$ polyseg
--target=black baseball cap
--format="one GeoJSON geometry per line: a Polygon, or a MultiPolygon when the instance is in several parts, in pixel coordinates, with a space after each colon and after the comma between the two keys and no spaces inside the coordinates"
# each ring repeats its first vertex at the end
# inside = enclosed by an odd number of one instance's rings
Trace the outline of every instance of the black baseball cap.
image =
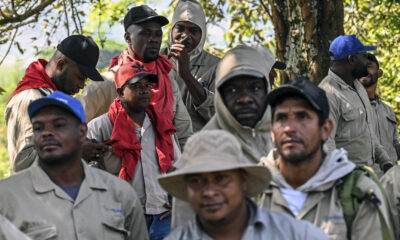
{"type": "Polygon", "coordinates": [[[155,20],[159,22],[162,26],[166,25],[169,23],[168,19],[163,16],[157,14],[153,9],[146,5],[142,5],[131,8],[129,11],[126,15],[124,19],[124,27],[126,32],[127,28],[133,24],[136,24],[151,20],[155,20]]]}
{"type": "Polygon", "coordinates": [[[286,69],[286,64],[284,62],[276,61],[273,66],[272,68],[273,68],[277,69],[282,70],[286,69]]]}
{"type": "Polygon", "coordinates": [[[97,70],[96,67],[99,57],[99,49],[97,45],[92,38],[80,35],[71,35],[63,40],[57,47],[58,51],[75,62],[78,66],[79,70],[86,76],[91,79],[95,81],[104,81],[100,74],[97,70]]]}
{"type": "Polygon", "coordinates": [[[326,95],[325,91],[304,77],[299,77],[290,82],[279,87],[271,91],[267,96],[267,100],[269,105],[273,107],[277,104],[278,101],[282,101],[283,99],[291,96],[291,94],[298,95],[302,96],[310,102],[314,109],[322,114],[324,120],[328,118],[330,109],[329,108],[329,104],[326,95]]]}

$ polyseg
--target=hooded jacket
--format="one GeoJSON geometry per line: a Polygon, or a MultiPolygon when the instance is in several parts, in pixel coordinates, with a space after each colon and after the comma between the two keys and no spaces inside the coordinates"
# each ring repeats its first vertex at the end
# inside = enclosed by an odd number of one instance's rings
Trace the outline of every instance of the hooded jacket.
{"type": "MultiPolygon", "coordinates": [[[[261,163],[268,167],[271,172],[272,178],[269,188],[262,195],[260,202],[260,207],[274,211],[286,213],[298,219],[307,220],[323,230],[331,239],[347,239],[347,229],[343,214],[343,208],[338,195],[338,190],[337,186],[342,182],[342,178],[354,170],[355,166],[347,157],[347,152],[343,149],[336,149],[325,157],[319,169],[314,176],[309,179],[306,183],[294,190],[300,191],[308,195],[297,216],[294,215],[285,199],[281,193],[281,188],[289,189],[293,189],[286,181],[280,172],[278,166],[279,162],[278,158],[278,154],[276,150],[272,150],[268,156],[261,159],[261,163]]],[[[352,225],[351,239],[382,239],[381,225],[377,208],[367,201],[363,201],[360,205],[352,225]]],[[[364,192],[372,188],[378,198],[383,202],[383,196],[378,187],[371,179],[364,177],[361,181],[359,186],[364,192]]],[[[383,213],[387,213],[386,205],[382,204],[380,206],[383,213]]],[[[387,220],[390,218],[386,215],[387,220]]]]}
{"type": "Polygon", "coordinates": [[[271,51],[265,47],[258,45],[249,46],[245,45],[240,45],[226,53],[226,54],[219,64],[217,71],[215,99],[215,107],[216,113],[203,129],[223,129],[233,134],[238,139],[241,144],[244,155],[250,162],[258,163],[262,156],[266,156],[273,146],[269,130],[271,119],[270,107],[266,108],[262,117],[256,124],[254,128],[241,125],[230,112],[223,101],[219,89],[223,84],[230,81],[233,77],[232,72],[251,70],[261,73],[264,77],[268,91],[270,91],[269,78],[269,73],[275,61],[274,57],[271,51]]]}
{"type": "MultiPolygon", "coordinates": [[[[241,145],[244,156],[250,163],[258,163],[260,158],[267,155],[272,146],[272,142],[269,130],[270,120],[270,111],[267,107],[263,115],[254,128],[243,126],[234,118],[225,105],[219,92],[220,91],[216,91],[215,98],[215,105],[216,113],[203,129],[221,129],[229,132],[235,136],[241,145]]],[[[270,90],[269,79],[269,73],[275,61],[274,57],[271,51],[265,47],[258,45],[249,46],[245,45],[240,45],[226,53],[226,54],[219,64],[217,70],[216,88],[218,89],[222,84],[228,81],[233,77],[232,73],[236,72],[256,71],[264,75],[268,91],[270,90]]],[[[178,199],[174,199],[172,213],[172,229],[182,225],[191,219],[195,215],[189,204],[178,199]]]]}
{"type": "Polygon", "coordinates": [[[162,54],[167,54],[171,45],[173,44],[172,34],[172,30],[177,22],[186,21],[193,23],[200,27],[202,36],[200,41],[196,48],[189,52],[190,62],[189,68],[191,73],[195,79],[199,80],[200,84],[202,85],[207,97],[205,101],[198,106],[194,105],[192,96],[190,94],[183,79],[180,78],[176,70],[177,66],[175,60],[171,57],[174,66],[172,71],[170,72],[169,76],[171,80],[175,80],[179,86],[180,91],[182,95],[182,99],[185,104],[191,118],[194,132],[199,131],[208,121],[214,113],[214,80],[213,76],[208,74],[206,78],[202,77],[213,66],[219,62],[220,58],[219,58],[203,50],[207,35],[206,21],[204,12],[200,4],[194,0],[182,0],[179,1],[174,13],[171,24],[171,30],[168,37],[168,47],[162,50],[162,54]]]}

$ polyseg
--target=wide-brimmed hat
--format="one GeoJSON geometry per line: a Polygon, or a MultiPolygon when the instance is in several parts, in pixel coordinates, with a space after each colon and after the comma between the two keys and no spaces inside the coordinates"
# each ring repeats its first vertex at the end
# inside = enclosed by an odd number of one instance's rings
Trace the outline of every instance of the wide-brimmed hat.
{"type": "Polygon", "coordinates": [[[259,194],[268,187],[271,177],[269,170],[266,167],[252,163],[245,159],[242,152],[240,143],[233,135],[228,132],[221,130],[203,130],[190,137],[185,146],[185,149],[179,161],[182,161],[182,167],[175,171],[158,178],[161,186],[171,195],[187,202],[187,189],[184,175],[212,172],[240,169],[244,170],[247,174],[248,182],[248,188],[245,194],[250,197],[259,194]]]}

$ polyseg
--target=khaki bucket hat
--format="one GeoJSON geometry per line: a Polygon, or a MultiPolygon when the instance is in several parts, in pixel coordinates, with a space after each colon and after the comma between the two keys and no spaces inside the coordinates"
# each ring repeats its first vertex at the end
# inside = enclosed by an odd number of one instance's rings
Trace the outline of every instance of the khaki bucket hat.
{"type": "Polygon", "coordinates": [[[242,169],[247,173],[248,183],[248,188],[245,194],[250,197],[257,195],[267,188],[271,179],[271,175],[268,169],[263,166],[254,164],[245,159],[242,152],[240,143],[233,135],[226,131],[220,130],[203,130],[191,136],[185,146],[185,149],[180,159],[182,167],[174,172],[167,174],[158,178],[161,186],[170,194],[182,200],[187,201],[187,191],[184,176],[190,174],[231,170],[238,169],[242,169]]]}

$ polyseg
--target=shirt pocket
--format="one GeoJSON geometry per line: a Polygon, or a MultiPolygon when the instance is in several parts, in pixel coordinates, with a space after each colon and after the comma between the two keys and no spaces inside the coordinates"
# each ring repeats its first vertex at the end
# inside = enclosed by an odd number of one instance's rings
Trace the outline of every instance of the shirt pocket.
{"type": "Polygon", "coordinates": [[[342,121],[340,121],[337,127],[336,134],[336,139],[334,139],[338,142],[344,141],[348,141],[350,139],[355,138],[362,134],[364,134],[363,133],[367,127],[367,122],[362,120],[363,113],[360,109],[352,107],[345,107],[341,109],[342,113],[342,121]]]}
{"type": "Polygon", "coordinates": [[[122,240],[127,238],[129,233],[125,228],[124,225],[124,219],[120,217],[121,218],[111,217],[106,217],[102,222],[102,224],[105,228],[104,234],[105,238],[103,239],[117,240],[121,239],[122,240]]]}
{"type": "Polygon", "coordinates": [[[328,216],[322,224],[320,228],[329,236],[329,239],[334,240],[340,240],[347,239],[347,227],[343,216],[328,216]]]}
{"type": "Polygon", "coordinates": [[[41,239],[46,240],[57,239],[57,229],[55,225],[50,224],[43,222],[24,222],[21,227],[21,231],[22,231],[31,238],[34,239],[41,239]]]}
{"type": "Polygon", "coordinates": [[[387,115],[386,117],[389,123],[389,124],[394,125],[398,124],[397,123],[396,117],[393,115],[387,115]]]}

